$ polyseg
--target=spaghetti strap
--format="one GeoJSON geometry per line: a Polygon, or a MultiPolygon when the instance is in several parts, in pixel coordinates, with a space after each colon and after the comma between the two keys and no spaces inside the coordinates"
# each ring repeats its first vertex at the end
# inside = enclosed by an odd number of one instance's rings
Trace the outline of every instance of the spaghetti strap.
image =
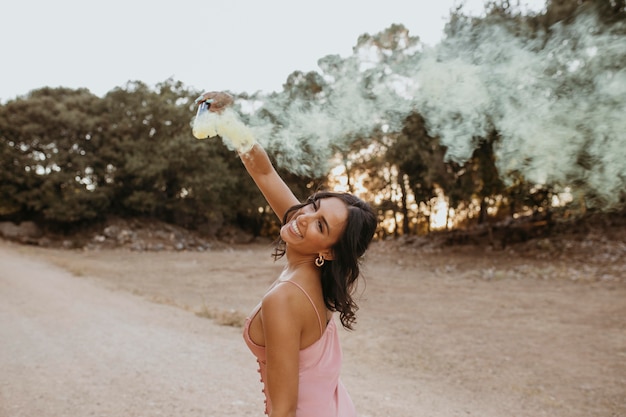
{"type": "Polygon", "coordinates": [[[320,327],[320,334],[323,335],[324,333],[324,329],[322,323],[321,317],[317,308],[311,297],[309,295],[300,284],[297,283],[289,280],[281,281],[282,282],[288,282],[298,287],[305,295],[309,300],[315,311],[318,318],[318,322],[320,327]]]}

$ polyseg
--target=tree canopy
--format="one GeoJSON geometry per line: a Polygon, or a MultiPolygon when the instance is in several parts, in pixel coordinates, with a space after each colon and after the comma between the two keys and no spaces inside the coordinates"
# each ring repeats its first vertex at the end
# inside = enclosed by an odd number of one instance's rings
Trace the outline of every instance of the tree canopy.
{"type": "MultiPolygon", "coordinates": [[[[360,36],[351,57],[327,56],[319,60],[320,72],[292,72],[279,93],[236,94],[236,105],[297,195],[302,198],[321,188],[333,187],[360,194],[378,208],[381,220],[381,234],[424,234],[432,229],[436,202],[445,202],[445,227],[458,227],[511,216],[592,210],[624,210],[626,202],[626,123],[622,113],[626,107],[626,16],[624,0],[549,0],[543,12],[526,15],[508,1],[488,1],[483,17],[466,16],[462,7],[451,12],[443,43],[430,49],[400,25],[394,25],[377,34],[360,36]]],[[[190,121],[195,111],[193,100],[200,92],[187,89],[182,82],[169,79],[152,88],[137,80],[97,98],[86,89],[42,88],[0,106],[0,219],[34,221],[61,228],[86,225],[111,217],[148,217],[212,233],[227,225],[237,225],[259,235],[275,229],[276,221],[236,157],[219,140],[197,141],[191,136],[190,121]]]]}

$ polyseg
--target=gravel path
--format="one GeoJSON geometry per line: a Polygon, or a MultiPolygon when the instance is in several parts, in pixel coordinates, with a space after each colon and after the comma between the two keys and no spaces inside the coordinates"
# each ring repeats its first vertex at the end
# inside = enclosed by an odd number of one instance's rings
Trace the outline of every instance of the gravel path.
{"type": "MultiPolygon", "coordinates": [[[[362,417],[620,417],[625,416],[626,288],[621,281],[605,280],[604,265],[579,259],[541,261],[501,253],[479,256],[475,253],[429,253],[383,245],[369,253],[366,292],[360,300],[359,322],[356,332],[340,331],[344,353],[342,377],[362,417]],[[587,281],[572,280],[578,270],[587,277],[587,281]]],[[[254,359],[244,345],[239,327],[222,326],[192,313],[201,304],[222,311],[245,315],[263,293],[280,267],[272,262],[265,246],[199,253],[139,253],[120,250],[100,251],[62,251],[21,246],[0,241],[0,417],[65,417],[104,416],[232,417],[262,416],[263,397],[254,359]]],[[[607,265],[616,271],[625,265],[617,261],[607,265]]]]}
{"type": "MultiPolygon", "coordinates": [[[[254,359],[246,349],[239,328],[218,325],[178,307],[153,302],[124,290],[115,290],[90,277],[77,277],[45,260],[27,255],[16,246],[0,244],[0,385],[0,417],[121,416],[125,417],[158,416],[238,416],[262,416],[263,397],[254,359]]],[[[431,386],[417,386],[410,376],[386,372],[377,376],[381,362],[360,363],[348,357],[343,378],[358,404],[360,417],[413,417],[419,415],[450,417],[466,415],[467,398],[461,403],[449,397],[449,392],[438,392],[431,386]]],[[[359,355],[354,346],[358,339],[347,346],[348,355],[359,355]]],[[[497,417],[482,405],[483,417],[497,417]]]]}
{"type": "Polygon", "coordinates": [[[86,279],[77,278],[50,265],[29,259],[13,252],[0,250],[0,409],[1,417],[92,416],[258,416],[261,405],[258,380],[250,354],[245,350],[237,328],[220,326],[174,307],[152,303],[130,294],[103,289],[86,279]]]}

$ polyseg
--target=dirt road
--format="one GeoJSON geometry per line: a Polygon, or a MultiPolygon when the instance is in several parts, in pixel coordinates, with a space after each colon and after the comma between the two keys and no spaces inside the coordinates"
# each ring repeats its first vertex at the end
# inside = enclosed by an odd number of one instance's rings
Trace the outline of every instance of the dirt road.
{"type": "MultiPolygon", "coordinates": [[[[258,245],[201,253],[138,253],[110,250],[98,252],[39,249],[0,242],[0,416],[262,416],[262,395],[254,360],[243,344],[240,327],[219,325],[219,321],[237,323],[253,306],[282,265],[271,263],[267,246],[258,245]],[[203,310],[215,320],[198,317],[203,310]]],[[[495,254],[488,256],[436,253],[403,253],[380,245],[372,250],[366,265],[367,285],[360,300],[359,321],[355,332],[341,332],[345,358],[343,378],[362,417],[474,416],[489,417],[557,417],[626,416],[626,287],[622,282],[590,280],[583,282],[565,279],[580,270],[580,264],[532,261],[495,254]]]]}
{"type": "Polygon", "coordinates": [[[174,307],[150,302],[127,293],[111,291],[75,277],[53,265],[25,257],[3,246],[0,255],[0,417],[85,416],[258,416],[257,375],[234,327],[220,326],[174,307]]]}

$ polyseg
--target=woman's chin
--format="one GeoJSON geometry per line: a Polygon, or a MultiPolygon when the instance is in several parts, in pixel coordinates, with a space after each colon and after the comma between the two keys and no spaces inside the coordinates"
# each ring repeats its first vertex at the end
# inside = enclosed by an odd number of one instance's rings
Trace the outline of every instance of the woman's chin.
{"type": "Polygon", "coordinates": [[[290,235],[290,233],[288,229],[288,226],[283,226],[280,230],[280,236],[283,241],[287,243],[291,241],[292,239],[290,235]]]}

